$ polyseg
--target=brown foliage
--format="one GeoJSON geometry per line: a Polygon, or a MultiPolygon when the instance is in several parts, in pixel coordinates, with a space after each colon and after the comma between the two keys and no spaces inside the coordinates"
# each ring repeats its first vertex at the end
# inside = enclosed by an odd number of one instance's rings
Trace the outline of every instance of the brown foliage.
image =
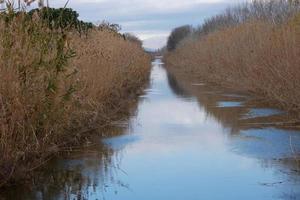
{"type": "Polygon", "coordinates": [[[202,37],[186,39],[182,45],[175,52],[166,54],[166,61],[170,70],[175,70],[179,72],[190,73],[201,77],[205,80],[229,87],[245,91],[249,91],[262,97],[272,102],[276,102],[279,106],[289,111],[294,111],[299,113],[300,109],[300,22],[298,16],[280,25],[275,25],[265,21],[253,20],[234,27],[229,27],[202,37]]]}
{"type": "Polygon", "coordinates": [[[92,31],[83,37],[74,32],[65,34],[58,30],[50,30],[41,23],[39,19],[27,21],[24,17],[20,16],[7,23],[0,19],[0,53],[1,57],[0,66],[0,187],[9,181],[24,177],[27,173],[43,164],[52,155],[67,147],[75,141],[80,141],[81,137],[86,137],[88,132],[107,125],[112,122],[118,113],[122,112],[132,96],[136,95],[141,86],[147,81],[150,65],[149,56],[145,54],[140,46],[124,39],[118,34],[105,29],[92,31]]]}

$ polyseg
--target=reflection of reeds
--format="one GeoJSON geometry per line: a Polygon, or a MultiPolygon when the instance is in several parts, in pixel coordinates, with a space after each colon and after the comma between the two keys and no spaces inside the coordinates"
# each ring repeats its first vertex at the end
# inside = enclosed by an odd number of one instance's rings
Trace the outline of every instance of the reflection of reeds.
{"type": "Polygon", "coordinates": [[[204,110],[207,115],[207,117],[212,118],[221,123],[223,127],[228,129],[232,135],[239,134],[240,131],[247,128],[243,122],[242,124],[241,116],[245,115],[248,111],[248,108],[245,106],[239,107],[221,108],[217,106],[218,102],[227,101],[241,101],[245,100],[244,98],[234,97],[227,97],[223,95],[228,92],[226,89],[207,84],[200,86],[192,86],[193,81],[197,82],[200,79],[196,79],[192,81],[191,77],[178,72],[171,69],[169,69],[168,76],[170,86],[175,93],[181,96],[193,96],[197,98],[200,107],[204,110]]]}
{"type": "Polygon", "coordinates": [[[146,81],[149,73],[149,58],[138,44],[127,41],[118,34],[107,30],[93,30],[86,36],[82,37],[75,33],[53,30],[46,27],[36,15],[31,21],[21,13],[4,21],[1,14],[0,25],[0,35],[1,39],[0,46],[0,111],[0,187],[12,178],[25,177],[30,169],[34,169],[46,160],[49,156],[59,152],[61,147],[64,147],[71,142],[77,141],[86,136],[89,131],[106,126],[110,123],[121,113],[126,112],[124,108],[146,81]]]}
{"type": "Polygon", "coordinates": [[[300,161],[299,152],[297,152],[296,153],[295,148],[292,141],[292,137],[290,137],[290,146],[292,153],[294,157],[295,163],[296,161],[297,172],[300,172],[300,161]]]}
{"type": "MultiPolygon", "coordinates": [[[[247,137],[243,133],[247,132],[264,130],[268,131],[269,127],[273,131],[287,131],[285,138],[281,138],[280,140],[276,140],[277,146],[279,143],[278,150],[282,148],[288,150],[284,157],[280,157],[274,158],[269,156],[270,151],[260,151],[258,158],[262,155],[266,155],[268,159],[261,159],[262,164],[266,167],[274,167],[274,163],[278,166],[282,166],[285,170],[279,172],[294,176],[299,176],[300,172],[300,159],[298,149],[296,145],[298,139],[293,141],[293,137],[289,138],[289,131],[300,127],[295,127],[294,123],[290,123],[290,116],[285,114],[279,114],[275,115],[254,117],[249,119],[242,119],[249,112],[251,108],[265,108],[265,104],[260,101],[256,101],[256,99],[241,95],[234,95],[226,96],[229,94],[240,94],[235,92],[231,89],[223,88],[217,85],[213,84],[198,85],[192,84],[204,80],[197,77],[193,79],[190,74],[184,74],[181,69],[169,68],[168,74],[169,84],[174,93],[182,97],[195,97],[199,103],[199,107],[205,112],[207,118],[218,122],[225,130],[224,132],[228,133],[229,139],[233,141],[238,138],[246,142],[252,143],[256,144],[256,137],[251,138],[251,134],[247,137]],[[241,101],[245,103],[240,107],[230,107],[226,108],[218,107],[218,103],[223,101],[241,101]]],[[[270,145],[272,142],[266,137],[266,144],[270,145]]],[[[242,148],[243,144],[239,147],[242,148]]]]}
{"type": "Polygon", "coordinates": [[[299,45],[300,27],[299,15],[280,25],[275,25],[267,21],[254,20],[250,20],[234,27],[227,27],[204,36],[185,39],[175,52],[166,54],[167,67],[174,68],[183,72],[195,74],[201,77],[205,80],[233,88],[245,91],[250,91],[263,97],[271,102],[277,103],[277,105],[290,111],[295,111],[299,113],[300,109],[300,56],[300,47],[299,45]]]}

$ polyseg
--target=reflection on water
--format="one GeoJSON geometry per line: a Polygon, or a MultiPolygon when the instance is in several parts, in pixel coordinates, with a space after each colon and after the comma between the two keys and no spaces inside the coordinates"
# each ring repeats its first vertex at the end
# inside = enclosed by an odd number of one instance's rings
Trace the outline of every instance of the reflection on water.
{"type": "Polygon", "coordinates": [[[300,151],[300,132],[284,126],[276,125],[288,118],[286,113],[270,108],[265,107],[246,95],[233,93],[219,88],[206,85],[197,80],[193,80],[177,77],[167,74],[160,59],[153,61],[152,80],[151,85],[145,90],[145,94],[141,96],[136,114],[132,116],[126,129],[123,122],[120,136],[104,139],[98,146],[90,148],[78,154],[73,154],[67,158],[54,161],[49,166],[44,175],[37,179],[30,189],[24,187],[9,191],[5,195],[11,199],[82,199],[163,200],[230,199],[300,199],[300,176],[294,152],[300,151]]]}
{"type": "Polygon", "coordinates": [[[284,112],[277,109],[267,108],[251,108],[249,112],[245,115],[245,118],[249,118],[264,117],[272,116],[273,115],[284,114],[284,112]]]}
{"type": "Polygon", "coordinates": [[[224,107],[241,107],[243,105],[242,102],[238,102],[230,101],[226,102],[228,101],[220,101],[222,102],[218,102],[218,106],[216,106],[221,108],[224,107]]]}

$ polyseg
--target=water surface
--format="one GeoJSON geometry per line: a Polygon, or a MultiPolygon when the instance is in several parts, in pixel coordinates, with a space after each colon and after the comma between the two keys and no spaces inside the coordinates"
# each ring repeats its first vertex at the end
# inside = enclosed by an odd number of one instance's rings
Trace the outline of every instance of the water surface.
{"type": "Polygon", "coordinates": [[[233,94],[218,88],[210,88],[205,84],[193,80],[180,83],[170,74],[166,72],[160,59],[156,59],[153,63],[150,85],[140,97],[137,110],[119,136],[105,139],[98,146],[87,152],[67,158],[58,160],[50,165],[52,170],[47,173],[53,177],[30,190],[22,189],[10,192],[8,196],[14,199],[20,198],[35,199],[93,199],[122,200],[198,200],[203,199],[218,200],[241,199],[245,200],[300,199],[300,178],[299,169],[295,160],[295,152],[300,151],[300,132],[291,128],[275,127],[272,122],[279,119],[284,112],[271,108],[256,106],[250,97],[239,94],[233,94]]]}

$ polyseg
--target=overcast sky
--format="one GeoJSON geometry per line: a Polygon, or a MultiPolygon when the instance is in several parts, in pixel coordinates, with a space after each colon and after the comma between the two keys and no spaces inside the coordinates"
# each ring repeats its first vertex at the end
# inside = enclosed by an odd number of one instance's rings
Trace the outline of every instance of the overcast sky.
{"type": "MultiPolygon", "coordinates": [[[[114,23],[121,24],[123,32],[132,32],[144,41],[144,46],[147,48],[157,49],[165,45],[166,39],[172,29],[178,26],[187,24],[198,25],[202,23],[204,19],[220,12],[230,5],[235,4],[243,0],[70,0],[68,6],[73,8],[79,12],[80,18],[86,21],[97,22],[105,20],[114,23]]],[[[59,7],[63,6],[66,0],[50,0],[50,7],[59,7]]]]}

